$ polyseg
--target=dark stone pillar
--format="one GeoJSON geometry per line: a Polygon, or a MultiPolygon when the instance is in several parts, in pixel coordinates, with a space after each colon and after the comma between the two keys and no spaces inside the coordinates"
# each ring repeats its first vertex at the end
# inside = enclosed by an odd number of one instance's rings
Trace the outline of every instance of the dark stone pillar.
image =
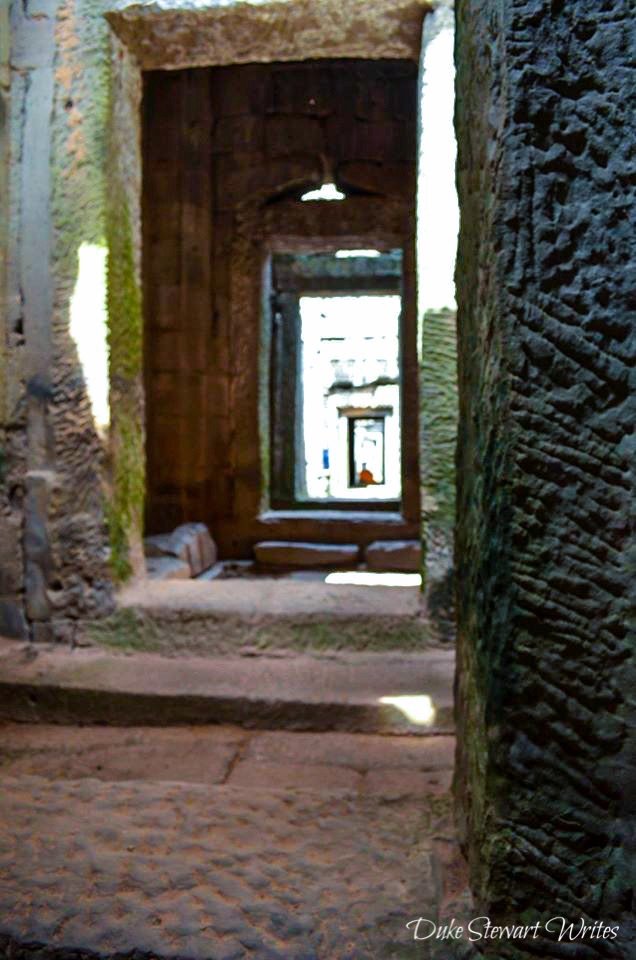
{"type": "Polygon", "coordinates": [[[507,919],[590,918],[621,927],[617,939],[576,941],[576,949],[500,940],[482,947],[492,956],[634,957],[629,869],[633,859],[634,772],[633,641],[627,630],[629,572],[626,553],[632,487],[628,433],[635,418],[627,378],[635,354],[628,288],[633,225],[628,208],[630,178],[633,174],[634,15],[630,0],[459,0],[457,7],[457,83],[458,183],[462,213],[458,267],[460,416],[457,541],[459,658],[458,703],[459,749],[457,778],[460,820],[480,910],[499,922],[507,919]]]}

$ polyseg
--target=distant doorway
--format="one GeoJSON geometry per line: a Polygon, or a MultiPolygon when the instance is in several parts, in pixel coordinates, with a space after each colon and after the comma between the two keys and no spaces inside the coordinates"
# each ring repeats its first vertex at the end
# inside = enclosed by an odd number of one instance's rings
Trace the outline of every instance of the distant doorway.
{"type": "Polygon", "coordinates": [[[276,255],[273,263],[274,307],[272,347],[271,400],[272,498],[274,505],[285,507],[314,503],[351,508],[375,504],[398,509],[401,502],[401,326],[402,304],[401,289],[402,251],[341,251],[332,254],[276,255]]]}

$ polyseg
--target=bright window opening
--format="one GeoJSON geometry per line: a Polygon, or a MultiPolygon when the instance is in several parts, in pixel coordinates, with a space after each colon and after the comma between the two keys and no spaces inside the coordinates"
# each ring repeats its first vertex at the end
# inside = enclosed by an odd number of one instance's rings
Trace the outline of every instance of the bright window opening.
{"type": "Polygon", "coordinates": [[[357,257],[376,258],[381,256],[381,252],[374,249],[344,249],[336,251],[335,256],[338,259],[347,259],[357,257]]]}
{"type": "Polygon", "coordinates": [[[401,299],[398,295],[359,295],[355,296],[304,296],[300,298],[301,334],[302,413],[304,442],[304,488],[309,499],[349,499],[354,500],[397,499],[401,496],[399,330],[401,299]]]}

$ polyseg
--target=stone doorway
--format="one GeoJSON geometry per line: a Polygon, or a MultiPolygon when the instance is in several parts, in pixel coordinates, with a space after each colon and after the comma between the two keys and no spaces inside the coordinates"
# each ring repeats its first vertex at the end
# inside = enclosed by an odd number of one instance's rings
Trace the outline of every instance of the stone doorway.
{"type": "MultiPolygon", "coordinates": [[[[415,286],[415,228],[417,68],[411,60],[323,60],[145,73],[143,93],[143,191],[144,381],[146,401],[146,530],[161,534],[186,521],[206,522],[224,559],[250,559],[258,541],[315,541],[364,547],[376,540],[419,539],[418,418],[411,414],[404,422],[397,450],[398,472],[385,497],[354,499],[349,492],[356,484],[340,481],[340,495],[326,500],[303,493],[306,455],[316,457],[302,437],[302,410],[295,399],[302,388],[300,326],[294,335],[293,311],[304,295],[396,291],[401,298],[400,377],[391,405],[417,410],[418,385],[415,286]],[[334,180],[339,200],[311,199],[311,191],[334,180]],[[336,259],[336,253],[379,248],[379,261],[364,257],[336,259]],[[398,262],[387,258],[394,249],[401,251],[398,262]]],[[[337,417],[319,455],[333,459],[337,487],[338,420],[347,416],[337,417]]],[[[341,391],[332,401],[352,412],[359,406],[341,391]]],[[[337,370],[323,395],[337,382],[337,370]]]]}

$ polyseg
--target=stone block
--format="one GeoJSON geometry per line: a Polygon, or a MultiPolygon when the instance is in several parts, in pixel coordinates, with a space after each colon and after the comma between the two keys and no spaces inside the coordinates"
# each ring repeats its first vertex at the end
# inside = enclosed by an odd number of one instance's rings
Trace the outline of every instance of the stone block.
{"type": "Polygon", "coordinates": [[[401,770],[370,770],[366,776],[364,783],[364,792],[383,796],[387,799],[396,800],[402,797],[411,796],[423,798],[429,795],[442,795],[448,793],[451,787],[453,773],[452,769],[427,772],[399,769],[401,770]]]}
{"type": "Polygon", "coordinates": [[[222,575],[224,571],[224,567],[222,563],[215,563],[213,566],[204,571],[196,577],[196,579],[206,581],[212,581],[222,575]]]}
{"type": "Polygon", "coordinates": [[[24,566],[20,541],[22,532],[21,527],[21,516],[17,511],[9,515],[0,517],[0,595],[15,595],[22,589],[23,583],[24,566]]]}
{"type": "Polygon", "coordinates": [[[24,17],[22,5],[14,4],[12,18],[12,34],[11,65],[16,69],[33,69],[41,67],[51,67],[55,53],[54,34],[55,21],[46,17],[24,17]]]}
{"type": "Polygon", "coordinates": [[[319,567],[348,566],[357,562],[359,550],[358,546],[353,544],[326,544],[299,542],[270,541],[265,541],[255,545],[254,552],[256,559],[260,564],[281,567],[319,567]]]}
{"type": "Polygon", "coordinates": [[[4,598],[0,600],[0,636],[10,638],[25,639],[27,636],[27,625],[22,608],[12,600],[4,598]]]}
{"type": "Polygon", "coordinates": [[[367,566],[373,570],[408,572],[420,572],[422,560],[422,551],[420,541],[375,541],[366,548],[365,555],[367,566]]]}
{"type": "Polygon", "coordinates": [[[35,562],[27,560],[25,568],[25,598],[27,614],[30,620],[39,621],[47,621],[51,615],[51,605],[47,590],[47,584],[45,576],[40,566],[35,562]]]}
{"type": "Polygon", "coordinates": [[[156,556],[147,558],[146,563],[147,574],[152,579],[164,580],[173,579],[190,579],[191,575],[190,567],[188,563],[176,557],[168,556],[156,556]]]}
{"type": "Polygon", "coordinates": [[[214,565],[217,559],[217,549],[205,524],[201,523],[187,523],[179,526],[170,534],[163,534],[155,535],[145,538],[144,543],[145,554],[148,559],[167,557],[177,558],[188,564],[190,572],[189,576],[195,577],[214,565]]]}
{"type": "Polygon", "coordinates": [[[173,554],[189,564],[192,576],[196,576],[213,565],[217,559],[217,548],[204,523],[187,523],[181,525],[174,530],[171,538],[173,554]]]}
{"type": "Polygon", "coordinates": [[[171,534],[159,534],[149,536],[144,539],[144,551],[146,558],[154,558],[163,557],[171,554],[171,534]]]}

